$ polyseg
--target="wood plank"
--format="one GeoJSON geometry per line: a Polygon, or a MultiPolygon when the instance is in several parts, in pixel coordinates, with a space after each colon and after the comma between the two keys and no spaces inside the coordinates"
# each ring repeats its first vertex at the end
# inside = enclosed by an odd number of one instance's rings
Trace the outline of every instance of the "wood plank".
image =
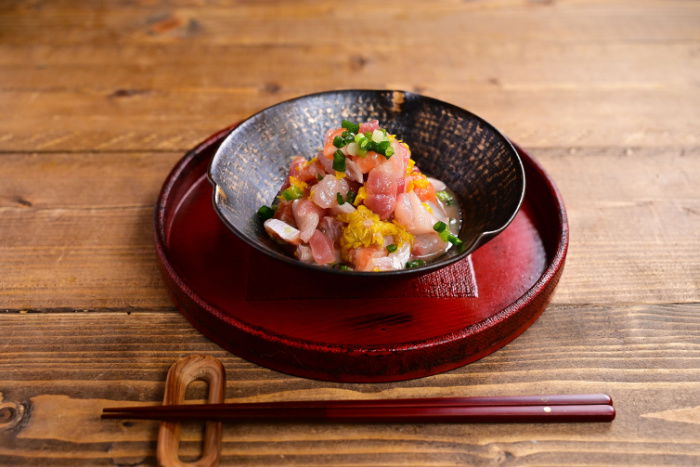
{"type": "Polygon", "coordinates": [[[618,86],[628,81],[632,83],[692,83],[698,72],[692,65],[698,61],[694,40],[665,42],[661,37],[643,43],[614,40],[602,42],[586,41],[563,45],[558,42],[543,42],[535,47],[516,38],[499,41],[477,42],[465,41],[435,53],[443,38],[428,38],[406,50],[405,43],[378,43],[371,48],[359,49],[351,41],[330,45],[316,43],[292,44],[251,43],[233,44],[214,42],[195,43],[186,41],[139,44],[90,44],[80,43],[66,46],[30,44],[12,45],[0,44],[0,64],[3,75],[10,81],[3,80],[2,88],[30,88],[91,87],[95,89],[109,88],[114,81],[155,82],[155,88],[171,87],[179,83],[184,86],[213,84],[232,85],[232,72],[244,67],[246,72],[235,75],[235,83],[258,83],[265,74],[297,66],[288,78],[305,81],[320,74],[367,71],[368,77],[382,69],[392,69],[396,66],[426,75],[432,71],[436,80],[452,82],[465,82],[483,74],[487,77],[505,70],[521,69],[521,74],[503,76],[503,85],[525,82],[542,85],[563,80],[581,85],[618,86]],[[15,78],[32,71],[33,79],[23,80],[15,78]],[[102,69],[101,81],[91,80],[102,69]],[[461,69],[466,73],[448,74],[456,69],[461,69]],[[667,68],[673,68],[677,73],[669,74],[667,68]],[[548,70],[545,76],[541,71],[545,65],[548,70]],[[62,67],[51,73],[51,67],[62,67]],[[646,68],[644,74],[637,71],[646,68]]]}
{"type": "MultiPolygon", "coordinates": [[[[225,427],[222,464],[265,465],[700,465],[700,379],[700,192],[695,181],[700,170],[700,92],[700,4],[683,0],[543,0],[407,2],[258,1],[242,0],[117,0],[102,4],[60,0],[5,1],[0,8],[0,101],[6,118],[0,120],[0,425],[0,465],[154,465],[156,423],[98,420],[101,407],[161,400],[166,369],[180,356],[203,352],[221,358],[228,372],[229,401],[607,392],[613,396],[619,417],[609,425],[381,425],[245,424],[225,427]],[[447,100],[482,115],[532,152],[556,180],[566,201],[571,225],[571,245],[564,274],[553,303],[529,330],[502,350],[467,367],[415,381],[367,385],[326,383],[288,376],[256,366],[222,350],[199,334],[175,311],[157,272],[152,243],[152,207],[163,179],[181,154],[212,132],[280,100],[315,91],[351,87],[404,88],[447,100]]],[[[187,425],[183,453],[196,459],[202,433],[197,425],[187,425]]],[[[197,385],[189,394],[200,400],[204,389],[197,385]]]]}
{"type": "MultiPolygon", "coordinates": [[[[287,465],[291,464],[376,465],[399,463],[402,455],[413,463],[447,464],[457,462],[556,463],[564,454],[569,461],[591,462],[591,457],[606,465],[643,463],[690,464],[700,461],[700,444],[696,435],[697,392],[700,388],[700,323],[695,304],[673,305],[597,306],[587,307],[553,305],[527,332],[500,351],[466,367],[419,380],[369,385],[329,383],[288,376],[255,366],[221,350],[194,331],[179,314],[154,312],[125,314],[108,313],[0,314],[6,352],[0,353],[1,391],[5,404],[28,407],[13,429],[0,430],[0,459],[5,463],[30,463],[53,458],[73,465],[133,461],[153,463],[156,423],[133,421],[101,421],[96,418],[102,407],[160,400],[167,368],[178,356],[204,352],[221,359],[228,373],[227,401],[263,401],[300,399],[406,397],[609,391],[618,410],[618,418],[610,425],[528,425],[527,430],[514,430],[512,425],[349,425],[271,424],[226,425],[224,432],[224,463],[287,465]],[[685,409],[684,422],[665,411],[685,409]]],[[[185,431],[184,453],[195,456],[200,433],[194,424],[185,431]]]]}
{"type": "Polygon", "coordinates": [[[464,40],[482,42],[515,39],[530,41],[549,41],[566,42],[619,39],[648,42],[652,36],[660,36],[667,40],[694,40],[698,38],[696,23],[699,9],[693,3],[678,0],[644,2],[643,7],[631,9],[626,1],[599,2],[594,0],[550,3],[510,1],[492,2],[460,2],[455,0],[434,5],[416,1],[408,9],[405,3],[397,0],[379,3],[366,0],[353,2],[353,8],[327,0],[320,2],[239,2],[203,8],[193,2],[183,2],[182,6],[160,2],[124,2],[122,7],[102,6],[41,2],[5,10],[0,18],[0,28],[9,44],[76,44],[88,41],[97,45],[116,41],[136,43],[183,40],[213,41],[222,43],[331,44],[347,43],[347,38],[370,37],[378,42],[399,42],[409,47],[428,38],[438,41],[448,34],[457,34],[464,40]]]}
{"type": "MultiPolygon", "coordinates": [[[[7,151],[175,150],[184,151],[219,129],[240,120],[265,107],[287,98],[318,91],[318,85],[311,84],[289,89],[272,96],[263,91],[238,89],[188,93],[148,93],[115,100],[106,95],[93,95],[64,91],[41,94],[37,92],[0,92],[0,99],[9,111],[16,113],[16,118],[3,120],[0,126],[0,142],[7,151]],[[40,105],[32,105],[38,98],[40,105]]],[[[511,138],[528,147],[569,146],[697,146],[700,141],[695,125],[700,107],[688,88],[663,89],[653,92],[625,89],[594,89],[584,93],[576,89],[540,89],[486,90],[482,88],[462,89],[457,85],[450,88],[438,88],[428,94],[470,110],[490,121],[511,138]]],[[[341,88],[368,87],[411,89],[417,87],[409,81],[372,83],[361,80],[350,79],[336,83],[341,88]]]]}
{"type": "Polygon", "coordinates": [[[0,296],[19,307],[52,306],[90,307],[99,306],[125,308],[144,305],[163,307],[171,306],[161,282],[152,244],[153,206],[162,182],[179,155],[158,153],[152,154],[126,153],[114,157],[98,154],[4,155],[0,189],[0,270],[0,296]]]}
{"type": "Polygon", "coordinates": [[[555,300],[565,302],[591,303],[697,301],[700,290],[700,242],[695,232],[700,228],[700,192],[692,174],[700,169],[700,152],[696,149],[653,150],[630,148],[621,151],[614,148],[570,148],[566,150],[537,150],[532,153],[541,161],[557,183],[564,197],[571,228],[570,247],[563,277],[555,300]]]}
{"type": "MultiPolygon", "coordinates": [[[[159,275],[152,245],[152,207],[163,179],[180,155],[176,153],[141,153],[67,154],[8,154],[2,155],[0,197],[0,309],[75,309],[153,307],[172,307],[159,275]]],[[[700,240],[696,234],[700,227],[700,196],[693,176],[700,171],[700,148],[629,148],[625,149],[551,148],[533,151],[559,185],[567,205],[571,227],[571,245],[563,278],[554,299],[558,303],[611,303],[698,302],[700,287],[700,240]]]]}
{"type": "MultiPolygon", "coordinates": [[[[404,76],[384,76],[381,69],[410,69],[412,58],[396,48],[357,55],[341,54],[330,48],[213,48],[176,65],[168,61],[170,47],[122,48],[113,46],[99,51],[82,47],[69,51],[46,48],[31,59],[44,65],[26,65],[26,52],[18,54],[5,47],[0,56],[13,56],[0,69],[3,85],[0,93],[16,117],[0,126],[3,146],[8,149],[45,149],[185,148],[182,138],[174,140],[169,137],[183,131],[199,139],[214,131],[217,117],[220,127],[279,100],[318,90],[320,82],[336,82],[338,87],[398,87],[435,95],[469,108],[487,117],[525,145],[594,144],[602,143],[664,145],[698,142],[692,124],[697,116],[698,99],[687,99],[700,76],[700,58],[692,45],[616,46],[576,45],[564,48],[558,45],[545,45],[535,49],[516,42],[483,47],[473,45],[443,54],[433,54],[434,46],[424,45],[412,51],[423,63],[404,76]],[[658,117],[659,101],[677,110],[661,122],[658,117]],[[45,128],[46,109],[61,128],[45,128]],[[251,69],[232,83],[231,69],[251,69]],[[616,112],[630,115],[627,119],[609,119],[616,112]],[[563,113],[570,118],[551,119],[551,115],[563,113]],[[681,134],[681,140],[671,141],[670,134],[681,134]],[[646,98],[631,98],[643,91],[646,98]],[[601,97],[588,100],[588,93],[601,97]],[[549,69],[544,79],[540,70],[549,69]],[[76,111],[85,118],[76,120],[76,111]]],[[[191,56],[192,47],[177,50],[186,57],[191,56]]]]}
{"type": "Polygon", "coordinates": [[[450,2],[407,9],[397,2],[367,8],[369,14],[383,18],[388,27],[375,28],[372,21],[360,22],[360,28],[370,27],[377,46],[359,48],[353,45],[362,31],[345,27],[354,11],[329,2],[290,7],[280,3],[246,4],[231,8],[175,8],[147,2],[108,12],[97,8],[37,3],[37,9],[20,5],[6,11],[0,23],[7,39],[0,48],[0,102],[13,118],[0,121],[0,143],[5,151],[158,149],[182,151],[215,130],[282,99],[330,88],[372,87],[417,90],[474,110],[526,146],[637,145],[658,146],[699,144],[694,122],[700,117],[700,98],[696,90],[700,61],[696,50],[698,9],[688,2],[652,2],[631,11],[623,3],[575,2],[548,6],[506,1],[507,9],[478,2],[450,2]],[[182,33],[192,19],[198,24],[196,34],[182,33]]]}

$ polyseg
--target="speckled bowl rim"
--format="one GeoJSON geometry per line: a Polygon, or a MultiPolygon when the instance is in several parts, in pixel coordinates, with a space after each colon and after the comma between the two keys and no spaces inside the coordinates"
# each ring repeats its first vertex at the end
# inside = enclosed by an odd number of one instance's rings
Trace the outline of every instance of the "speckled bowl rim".
{"type": "Polygon", "coordinates": [[[510,140],[491,123],[470,111],[453,104],[431,97],[409,91],[382,89],[343,89],[337,90],[323,91],[299,96],[276,103],[261,110],[240,121],[221,142],[214,155],[207,171],[207,178],[213,187],[212,202],[214,210],[225,225],[239,238],[249,245],[266,255],[289,264],[319,272],[358,277],[390,277],[419,275],[437,270],[462,260],[502,232],[509,226],[520,210],[525,196],[526,188],[525,169],[519,153],[510,140]],[[221,212],[217,203],[220,189],[212,174],[213,168],[220,157],[220,149],[242,129],[260,114],[270,111],[280,106],[309,98],[332,94],[356,93],[358,92],[386,93],[390,94],[401,93],[405,97],[412,96],[435,103],[458,112],[462,112],[472,117],[493,131],[497,137],[501,138],[517,162],[522,187],[517,204],[507,221],[497,229],[483,232],[468,246],[458,254],[441,260],[430,262],[421,267],[388,271],[368,271],[342,270],[337,268],[306,263],[277,251],[265,247],[258,242],[250,239],[227,219],[225,215],[221,212]]]}

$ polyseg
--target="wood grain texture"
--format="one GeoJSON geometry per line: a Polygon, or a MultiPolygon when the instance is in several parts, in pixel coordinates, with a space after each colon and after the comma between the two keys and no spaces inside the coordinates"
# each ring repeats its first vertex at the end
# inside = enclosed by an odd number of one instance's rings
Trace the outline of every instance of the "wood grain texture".
{"type": "MultiPolygon", "coordinates": [[[[172,164],[181,156],[176,153],[61,153],[57,154],[7,154],[1,157],[0,177],[9,181],[0,186],[0,212],[7,227],[0,229],[0,310],[93,308],[172,307],[159,275],[152,242],[152,211],[160,184],[172,164]]],[[[532,154],[545,166],[562,191],[570,219],[572,238],[565,272],[554,299],[558,303],[616,303],[697,302],[700,283],[700,194],[692,174],[700,173],[700,148],[626,148],[563,148],[533,149],[532,154]]]]}
{"type": "Polygon", "coordinates": [[[445,1],[436,6],[429,3],[407,7],[402,3],[355,3],[352,10],[329,1],[290,5],[273,2],[198,7],[195,1],[172,6],[149,2],[117,8],[43,3],[9,9],[0,19],[0,98],[14,118],[0,121],[0,143],[9,150],[188,149],[203,136],[282,99],[324,89],[341,88],[399,88],[414,90],[461,105],[488,119],[525,146],[598,145],[698,145],[695,122],[700,115],[697,88],[700,56],[697,52],[698,9],[688,2],[647,2],[643,8],[629,9],[626,2],[497,2],[469,2],[445,1]],[[358,46],[356,37],[372,37],[372,47],[358,46]],[[366,21],[352,21],[356,11],[365,11],[366,21]],[[613,125],[604,123],[624,113],[613,125]]]}
{"type": "MultiPolygon", "coordinates": [[[[349,464],[392,465],[408,454],[411,464],[508,463],[559,463],[564,454],[601,464],[691,464],[700,451],[697,435],[697,400],[687,396],[700,391],[700,321],[693,305],[591,306],[552,306],[524,335],[495,354],[464,368],[420,380],[372,385],[319,382],[286,376],[254,366],[221,351],[197,333],[176,313],[3,314],[0,318],[3,328],[15,330],[4,342],[11,351],[0,354],[4,401],[28,407],[27,422],[0,433],[0,458],[7,462],[24,462],[33,455],[40,465],[43,448],[67,462],[128,463],[128,458],[153,462],[153,438],[157,423],[98,420],[101,407],[153,402],[161,399],[168,365],[182,355],[205,353],[221,359],[227,370],[227,402],[243,402],[308,399],[353,398],[443,396],[606,391],[612,395],[619,417],[610,425],[466,425],[363,425],[265,424],[225,425],[222,463],[264,465],[296,463],[330,465],[349,464]],[[682,419],[663,412],[682,409],[696,417],[682,419]],[[107,329],[112,339],[103,338],[107,329]],[[44,343],[34,341],[40,335],[44,343]],[[594,462],[587,455],[598,456],[594,462]]],[[[195,454],[199,435],[194,425],[183,433],[186,453],[195,454]]]]}
{"type": "MultiPolygon", "coordinates": [[[[386,1],[382,2],[281,1],[121,0],[106,2],[11,0],[0,4],[0,197],[0,465],[154,465],[157,423],[98,420],[101,407],[161,401],[167,369],[178,357],[204,353],[221,359],[228,373],[228,401],[604,392],[612,394],[619,417],[610,425],[378,425],[250,424],[225,426],[222,465],[700,465],[700,236],[700,138],[700,5],[682,0],[611,0],[386,1]],[[254,365],[223,351],[192,329],[173,307],[157,271],[152,243],[152,210],[161,182],[182,153],[211,133],[280,100],[317,90],[352,88],[405,88],[452,102],[485,117],[533,154],[557,182],[567,204],[572,237],[566,267],[552,305],[524,335],[493,355],[463,368],[420,380],[372,385],[328,383],[287,376],[254,365]]],[[[197,458],[202,430],[194,425],[185,427],[182,453],[189,460],[197,458]]],[[[204,399],[201,388],[190,397],[204,399]]]]}

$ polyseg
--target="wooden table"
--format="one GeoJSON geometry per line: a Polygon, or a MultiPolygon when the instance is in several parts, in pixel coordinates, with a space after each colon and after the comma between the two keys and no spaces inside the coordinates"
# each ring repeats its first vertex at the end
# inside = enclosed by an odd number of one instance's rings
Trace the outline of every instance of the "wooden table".
{"type": "MultiPolygon", "coordinates": [[[[159,401],[167,368],[179,357],[202,352],[222,359],[228,373],[227,397],[233,402],[301,399],[608,392],[614,398],[619,417],[611,424],[537,425],[336,425],[284,424],[226,425],[222,463],[241,465],[436,465],[483,464],[700,465],[700,3],[687,1],[546,1],[336,2],[116,1],[111,5],[74,1],[3,1],[0,13],[0,330],[0,465],[153,465],[157,423],[100,421],[100,408],[125,401],[159,401]],[[532,153],[556,180],[566,201],[572,229],[567,267],[552,305],[524,335],[493,355],[458,370],[418,380],[386,384],[339,384],[292,377],[262,368],[221,350],[192,328],[175,309],[159,276],[152,244],[152,208],[163,178],[184,152],[212,132],[282,99],[327,88],[404,88],[450,101],[485,117],[532,153]]],[[[185,432],[184,455],[197,455],[200,432],[196,426],[185,432]]]]}

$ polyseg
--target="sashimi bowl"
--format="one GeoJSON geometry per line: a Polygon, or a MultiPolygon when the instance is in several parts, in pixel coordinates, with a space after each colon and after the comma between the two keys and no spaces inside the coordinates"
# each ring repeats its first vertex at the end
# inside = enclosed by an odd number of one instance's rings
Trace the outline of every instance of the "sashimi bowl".
{"type": "Polygon", "coordinates": [[[517,214],[525,193],[524,167],[514,146],[494,126],[469,111],[443,101],[409,92],[390,90],[343,90],[317,93],[281,102],[254,114],[232,130],[219,147],[210,166],[208,176],[214,188],[213,207],[225,225],[250,246],[275,259],[307,269],[336,274],[379,277],[426,273],[459,261],[503,231],[517,214]]]}

